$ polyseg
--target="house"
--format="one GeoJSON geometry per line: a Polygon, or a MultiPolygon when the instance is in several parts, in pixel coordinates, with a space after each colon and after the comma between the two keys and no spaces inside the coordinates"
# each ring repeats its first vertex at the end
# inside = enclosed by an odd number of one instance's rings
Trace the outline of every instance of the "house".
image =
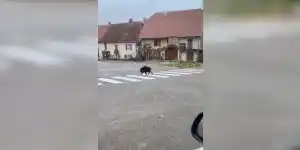
{"type": "Polygon", "coordinates": [[[101,49],[99,48],[104,46],[101,46],[100,41],[101,38],[103,37],[107,30],[108,26],[109,25],[99,25],[98,28],[98,60],[102,58],[102,50],[99,50],[101,49]]]}
{"type": "Polygon", "coordinates": [[[203,33],[203,13],[202,9],[189,9],[191,10],[186,10],[163,12],[159,12],[152,15],[149,19],[144,22],[143,28],[139,36],[142,46],[150,47],[158,51],[163,59],[170,60],[197,61],[195,60],[203,61],[203,39],[202,41],[203,33]]]}
{"type": "Polygon", "coordinates": [[[108,56],[107,57],[115,59],[128,59],[135,58],[137,54],[136,44],[137,44],[138,37],[143,26],[143,22],[134,21],[130,18],[129,21],[125,23],[109,24],[105,33],[101,38],[99,41],[99,49],[105,52],[108,56]]]}

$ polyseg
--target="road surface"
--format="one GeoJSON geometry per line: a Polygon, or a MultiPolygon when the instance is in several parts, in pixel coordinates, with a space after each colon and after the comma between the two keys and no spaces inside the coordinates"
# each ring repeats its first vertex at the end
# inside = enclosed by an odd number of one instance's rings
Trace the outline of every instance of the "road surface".
{"type": "Polygon", "coordinates": [[[0,127],[1,135],[1,149],[11,150],[22,149],[36,149],[51,150],[55,149],[76,150],[88,150],[97,148],[97,115],[98,109],[96,100],[98,99],[96,81],[97,68],[96,57],[87,57],[79,54],[69,53],[49,53],[32,48],[23,53],[25,57],[17,54],[16,58],[12,50],[8,55],[6,49],[2,48],[0,53],[1,61],[6,62],[0,73],[0,85],[1,104],[0,113],[1,123],[0,127]],[[42,55],[51,58],[56,58],[49,61],[44,61],[47,59],[40,59],[42,55]],[[38,56],[32,55],[30,59],[27,59],[32,52],[38,56]],[[55,60],[69,60],[64,62],[55,60]]]}
{"type": "Polygon", "coordinates": [[[0,45],[0,116],[1,120],[0,129],[0,149],[7,150],[16,150],[20,149],[33,150],[86,150],[97,149],[97,132],[98,128],[97,123],[97,114],[98,110],[97,101],[98,96],[96,83],[97,69],[97,46],[96,41],[97,7],[96,2],[84,3],[40,3],[1,1],[0,10],[0,15],[3,20],[0,26],[0,32],[1,36],[0,45]]]}
{"type": "MultiPolygon", "coordinates": [[[[111,84],[100,81],[104,84],[98,87],[100,95],[99,102],[101,104],[99,110],[99,121],[100,125],[99,136],[99,150],[122,150],[126,149],[135,150],[146,149],[144,150],[157,149],[171,149],[175,150],[186,149],[196,149],[200,145],[190,136],[190,130],[191,124],[194,118],[203,108],[202,97],[203,93],[202,88],[201,71],[181,70],[174,71],[170,68],[162,67],[154,63],[150,63],[153,69],[154,75],[158,72],[167,71],[164,75],[169,78],[164,78],[149,76],[155,78],[151,80],[145,79],[138,83],[116,79],[113,80],[126,82],[123,84],[111,84]],[[170,76],[171,73],[179,76],[170,76]]],[[[126,76],[126,74],[134,74],[139,75],[138,69],[144,63],[128,64],[122,64],[114,63],[99,63],[99,78],[108,78],[112,79],[113,76],[126,76]],[[112,68],[120,68],[118,69],[105,70],[104,68],[108,65],[112,68]]],[[[132,79],[138,79],[135,77],[129,77],[132,79]]]]}
{"type": "MultiPolygon", "coordinates": [[[[228,23],[222,35],[225,40],[217,39],[214,44],[212,40],[206,42],[205,49],[205,63],[204,67],[205,71],[202,78],[205,89],[204,99],[205,115],[204,129],[205,149],[232,150],[236,150],[240,149],[247,150],[259,149],[268,150],[291,150],[295,145],[300,143],[300,121],[299,116],[300,112],[299,91],[299,79],[300,71],[299,66],[300,62],[299,55],[300,40],[299,31],[299,21],[295,18],[293,21],[289,20],[281,20],[274,23],[248,23],[244,25],[237,23],[228,23]]],[[[206,34],[211,36],[213,31],[206,27],[206,34]]]]}

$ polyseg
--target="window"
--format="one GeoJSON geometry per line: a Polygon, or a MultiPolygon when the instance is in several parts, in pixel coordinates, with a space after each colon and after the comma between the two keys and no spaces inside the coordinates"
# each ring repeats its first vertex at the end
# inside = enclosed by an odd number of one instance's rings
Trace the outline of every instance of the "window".
{"type": "Polygon", "coordinates": [[[154,46],[160,46],[161,42],[160,44],[160,40],[154,40],[154,46]]]}
{"type": "Polygon", "coordinates": [[[149,48],[151,47],[151,44],[145,44],[144,47],[149,48]]]}
{"type": "Polygon", "coordinates": [[[180,43],[179,46],[181,50],[186,50],[186,43],[180,43]]]}
{"type": "Polygon", "coordinates": [[[192,49],[193,47],[193,39],[189,39],[187,40],[188,42],[188,49],[192,49]]]}
{"type": "Polygon", "coordinates": [[[139,40],[136,44],[137,46],[141,46],[142,44],[143,43],[139,40]]]}
{"type": "Polygon", "coordinates": [[[180,45],[179,43],[180,47],[186,47],[186,43],[180,43],[180,45]]]}
{"type": "Polygon", "coordinates": [[[132,48],[132,44],[126,44],[126,50],[130,50],[131,52],[132,48]]]}

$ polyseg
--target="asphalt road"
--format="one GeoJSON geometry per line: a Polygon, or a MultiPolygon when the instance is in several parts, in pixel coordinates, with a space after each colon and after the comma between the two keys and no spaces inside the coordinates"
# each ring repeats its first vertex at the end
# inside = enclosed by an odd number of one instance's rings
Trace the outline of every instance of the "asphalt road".
{"type": "Polygon", "coordinates": [[[299,54],[300,41],[299,30],[299,22],[294,21],[293,26],[287,20],[283,20],[276,24],[277,28],[270,26],[265,26],[267,32],[263,32],[262,27],[259,29],[249,25],[243,30],[238,28],[234,29],[230,29],[224,28],[224,30],[238,31],[245,39],[236,40],[235,37],[228,34],[222,35],[228,38],[226,42],[223,41],[216,44],[207,44],[205,47],[205,63],[204,67],[205,71],[202,77],[205,92],[204,97],[205,115],[204,129],[205,149],[220,150],[251,150],[255,149],[268,150],[290,150],[300,143],[300,120],[299,116],[300,112],[299,91],[300,80],[299,79],[300,71],[299,67],[300,63],[299,54]],[[253,34],[246,34],[251,31],[253,34]]]}
{"type": "MultiPolygon", "coordinates": [[[[202,86],[201,74],[194,74],[185,76],[175,77],[171,77],[167,79],[160,79],[142,82],[116,85],[108,85],[99,87],[100,98],[99,119],[100,124],[99,137],[99,150],[150,150],[154,149],[159,150],[169,150],[196,149],[200,145],[190,136],[190,130],[191,124],[194,118],[203,108],[202,97],[203,93],[202,86]]],[[[117,63],[109,63],[110,68],[116,68],[109,70],[102,69],[107,67],[108,63],[99,63],[99,76],[109,76],[122,75],[130,73],[138,74],[138,69],[143,63],[130,64],[125,63],[121,66],[117,63]]],[[[147,63],[152,67],[154,72],[162,70],[168,70],[171,68],[162,67],[154,63],[147,63]]]]}
{"type": "Polygon", "coordinates": [[[61,51],[33,48],[34,47],[25,48],[17,44],[13,50],[6,47],[1,47],[0,55],[3,68],[0,72],[0,93],[1,97],[0,106],[0,116],[1,120],[0,129],[0,145],[1,149],[10,150],[23,149],[40,150],[38,149],[49,150],[86,150],[97,149],[98,142],[97,139],[98,121],[97,117],[98,109],[97,101],[99,97],[96,84],[97,70],[96,55],[92,56],[93,51],[87,51],[90,44],[75,43],[68,43],[63,47],[58,47],[61,51]],[[71,47],[77,45],[79,47],[87,47],[81,51],[77,51],[71,47]],[[17,53],[23,51],[23,53],[17,53]]]}
{"type": "Polygon", "coordinates": [[[88,150],[97,149],[98,142],[97,137],[97,115],[98,109],[97,100],[98,96],[96,83],[97,69],[97,46],[96,42],[97,36],[95,24],[97,24],[97,1],[85,3],[51,3],[44,1],[42,3],[36,2],[6,1],[0,0],[0,15],[2,19],[0,26],[0,113],[0,150],[88,150]]]}

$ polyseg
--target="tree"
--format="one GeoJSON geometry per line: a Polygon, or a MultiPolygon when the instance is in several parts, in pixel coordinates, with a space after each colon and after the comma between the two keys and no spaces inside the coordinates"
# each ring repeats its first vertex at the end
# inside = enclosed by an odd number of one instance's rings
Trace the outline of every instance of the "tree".
{"type": "Polygon", "coordinates": [[[117,57],[115,58],[119,60],[120,58],[120,54],[118,48],[115,48],[114,53],[114,55],[117,57]]]}
{"type": "Polygon", "coordinates": [[[203,50],[201,50],[197,52],[198,54],[197,58],[197,62],[203,63],[203,50]]]}
{"type": "Polygon", "coordinates": [[[142,60],[146,60],[148,56],[148,54],[150,47],[147,45],[143,45],[145,46],[141,46],[138,48],[137,55],[138,58],[136,59],[142,60]]]}

